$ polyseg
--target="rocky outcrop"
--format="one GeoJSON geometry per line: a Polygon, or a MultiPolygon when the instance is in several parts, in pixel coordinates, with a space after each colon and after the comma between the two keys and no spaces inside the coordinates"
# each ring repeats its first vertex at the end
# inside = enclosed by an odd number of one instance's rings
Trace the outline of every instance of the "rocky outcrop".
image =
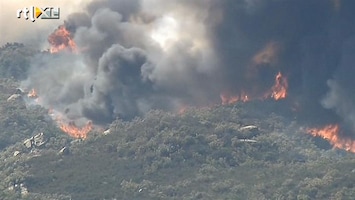
{"type": "Polygon", "coordinates": [[[64,147],[57,153],[60,155],[68,155],[70,152],[68,147],[64,147]]]}
{"type": "Polygon", "coordinates": [[[108,129],[104,131],[103,134],[106,135],[110,134],[110,129],[108,129]]]}
{"type": "Polygon", "coordinates": [[[14,157],[18,156],[20,153],[20,151],[15,151],[13,154],[14,157]]]}
{"type": "Polygon", "coordinates": [[[24,90],[20,88],[16,88],[15,94],[17,94],[21,95],[25,94],[24,90]]]}
{"type": "Polygon", "coordinates": [[[23,144],[25,144],[23,145],[27,148],[32,148],[32,138],[28,139],[26,139],[23,144]]]}
{"type": "Polygon", "coordinates": [[[257,131],[258,129],[258,127],[254,125],[250,125],[242,127],[238,130],[243,131],[257,131]]]}
{"type": "Polygon", "coordinates": [[[39,147],[45,144],[46,141],[45,140],[43,132],[41,133],[40,133],[34,136],[33,138],[33,142],[36,147],[39,147]]]}
{"type": "Polygon", "coordinates": [[[258,127],[254,125],[247,125],[249,126],[244,126],[239,128],[239,130],[240,134],[239,139],[250,139],[259,135],[260,133],[260,131],[258,127]]]}
{"type": "Polygon", "coordinates": [[[22,183],[18,184],[15,184],[9,187],[8,188],[9,191],[14,191],[20,193],[22,197],[27,195],[29,193],[27,187],[22,183]]]}
{"type": "Polygon", "coordinates": [[[16,100],[21,99],[21,94],[14,94],[10,96],[7,100],[7,102],[15,101],[16,100]]]}
{"type": "Polygon", "coordinates": [[[40,133],[30,138],[25,140],[23,144],[24,144],[26,148],[39,147],[43,146],[46,142],[45,138],[43,133],[40,133]]]}

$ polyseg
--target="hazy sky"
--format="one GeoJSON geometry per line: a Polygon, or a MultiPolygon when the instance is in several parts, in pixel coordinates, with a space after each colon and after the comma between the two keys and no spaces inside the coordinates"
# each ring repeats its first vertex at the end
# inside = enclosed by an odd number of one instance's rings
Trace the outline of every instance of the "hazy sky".
{"type": "Polygon", "coordinates": [[[81,0],[30,0],[32,1],[24,0],[1,0],[0,3],[0,46],[7,42],[21,42],[38,45],[39,44],[44,45],[48,35],[59,25],[62,24],[67,15],[75,11],[84,10],[84,5],[81,0]],[[60,7],[60,20],[41,20],[39,19],[34,22],[29,20],[21,19],[16,18],[16,11],[23,8],[32,6],[43,7],[49,6],[56,7],[60,7]]]}

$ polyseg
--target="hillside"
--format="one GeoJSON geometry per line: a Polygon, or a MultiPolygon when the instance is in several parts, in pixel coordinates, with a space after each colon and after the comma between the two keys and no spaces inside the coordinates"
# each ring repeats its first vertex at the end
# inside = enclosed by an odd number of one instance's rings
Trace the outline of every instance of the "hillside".
{"type": "MultiPolygon", "coordinates": [[[[261,104],[265,107],[275,102],[256,102],[244,104],[237,104],[233,106],[221,106],[209,109],[192,109],[181,115],[158,111],[151,111],[145,117],[126,122],[119,120],[112,123],[109,134],[93,133],[84,141],[70,139],[63,133],[56,135],[50,135],[55,128],[53,124],[47,122],[52,129],[38,129],[26,125],[27,132],[15,129],[12,134],[16,139],[12,143],[8,141],[7,146],[1,153],[1,158],[6,161],[1,164],[4,195],[9,195],[8,199],[16,198],[29,199],[47,199],[51,196],[56,199],[145,199],[350,199],[353,195],[353,180],[352,175],[355,158],[352,154],[332,149],[301,131],[297,123],[256,107],[261,104]],[[51,137],[45,147],[28,149],[23,146],[22,141],[40,131],[47,137],[51,137]],[[29,193],[21,196],[18,190],[9,190],[8,187],[23,184],[29,193]],[[249,130],[240,129],[248,124],[259,127],[249,130]],[[67,154],[57,153],[65,145],[69,150],[67,154]],[[19,155],[14,156],[14,151],[20,151],[19,155]]],[[[20,114],[14,118],[15,122],[22,123],[20,114]]],[[[40,115],[41,111],[31,110],[32,115],[40,115]]],[[[24,116],[31,119],[35,116],[24,116]]],[[[4,136],[10,134],[3,131],[4,136]]],[[[37,127],[42,126],[36,121],[37,127]]]]}
{"type": "Polygon", "coordinates": [[[283,101],[263,101],[239,102],[232,105],[218,106],[207,108],[191,108],[180,114],[157,110],[153,110],[128,122],[117,118],[110,126],[109,131],[98,129],[91,131],[87,139],[83,140],[71,138],[61,131],[48,115],[48,110],[37,106],[27,106],[20,96],[14,99],[7,99],[13,94],[18,93],[19,80],[6,75],[0,82],[0,160],[0,195],[1,199],[73,199],[77,200],[106,199],[260,199],[295,199],[299,200],[314,199],[352,199],[355,194],[354,186],[355,158],[354,154],[331,148],[328,142],[320,138],[314,138],[305,132],[305,124],[301,124],[283,101]]]}

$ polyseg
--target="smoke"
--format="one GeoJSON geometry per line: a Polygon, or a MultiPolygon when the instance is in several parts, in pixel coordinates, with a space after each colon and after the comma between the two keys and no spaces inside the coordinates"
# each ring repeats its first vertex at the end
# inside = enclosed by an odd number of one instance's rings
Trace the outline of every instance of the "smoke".
{"type": "Polygon", "coordinates": [[[144,113],[150,109],[176,110],[185,105],[210,105],[220,101],[220,94],[237,95],[245,92],[251,97],[259,97],[272,87],[276,75],[279,71],[288,78],[290,104],[298,103],[302,109],[301,117],[306,118],[342,121],[347,124],[354,124],[355,108],[352,87],[354,80],[351,78],[355,29],[354,13],[355,5],[351,0],[336,1],[332,0],[237,0],[197,0],[193,1],[179,0],[96,0],[89,3],[82,11],[70,14],[66,19],[64,25],[72,34],[78,48],[77,54],[64,51],[56,54],[39,55],[34,63],[25,86],[36,88],[45,106],[54,108],[66,114],[68,118],[74,120],[80,118],[92,120],[97,124],[109,123],[116,117],[128,119],[144,113]]]}
{"type": "Polygon", "coordinates": [[[327,82],[329,89],[328,93],[322,101],[323,107],[334,110],[343,120],[343,123],[353,131],[355,130],[355,95],[354,80],[353,75],[351,75],[355,73],[354,62],[355,64],[355,37],[351,37],[350,39],[345,42],[342,48],[342,54],[338,69],[336,71],[334,77],[327,82]]]}
{"type": "Polygon", "coordinates": [[[141,67],[146,61],[146,55],[141,49],[133,48],[127,49],[117,44],[109,48],[100,59],[98,71],[93,89],[92,94],[89,98],[83,100],[82,107],[83,114],[96,121],[105,121],[112,120],[112,116],[115,114],[129,114],[129,117],[140,114],[140,111],[145,111],[140,105],[144,105],[145,99],[148,98],[151,93],[151,87],[143,82],[140,75],[141,67]]]}

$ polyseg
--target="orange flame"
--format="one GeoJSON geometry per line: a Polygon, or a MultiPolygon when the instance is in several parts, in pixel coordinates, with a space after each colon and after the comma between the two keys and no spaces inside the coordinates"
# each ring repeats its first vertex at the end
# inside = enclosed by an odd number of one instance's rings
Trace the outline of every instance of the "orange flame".
{"type": "MultiPolygon", "coordinates": [[[[263,99],[272,98],[276,100],[278,100],[286,98],[287,96],[288,83],[287,78],[282,76],[281,72],[280,72],[276,75],[275,79],[275,83],[269,91],[264,94],[266,95],[257,97],[254,98],[263,99]]],[[[221,101],[223,106],[224,105],[233,104],[239,101],[244,102],[250,101],[252,99],[243,90],[240,95],[229,95],[231,94],[225,92],[220,94],[221,101]]]]}
{"type": "MultiPolygon", "coordinates": [[[[83,127],[80,128],[76,126],[74,122],[65,123],[68,120],[64,120],[63,114],[51,108],[48,111],[48,115],[56,122],[61,130],[66,133],[71,137],[84,139],[88,136],[87,135],[93,128],[92,122],[90,121],[83,127]]],[[[38,96],[35,89],[30,90],[30,91],[27,96],[35,99],[36,104],[40,105],[39,97],[38,96]]]]}
{"type": "Polygon", "coordinates": [[[93,128],[92,122],[90,121],[83,127],[80,128],[73,122],[66,123],[66,120],[64,120],[62,114],[52,109],[50,109],[49,108],[48,113],[52,118],[58,125],[61,130],[66,133],[70,136],[75,138],[79,138],[84,139],[86,138],[88,134],[93,128]]]}
{"type": "Polygon", "coordinates": [[[49,42],[51,46],[50,51],[52,53],[56,53],[64,50],[67,49],[73,52],[77,52],[77,46],[72,37],[72,34],[66,29],[64,25],[60,25],[48,38],[48,42],[49,42]]]}
{"type": "Polygon", "coordinates": [[[351,139],[345,138],[341,138],[339,135],[339,125],[335,124],[336,125],[328,125],[322,128],[317,128],[307,129],[307,132],[312,135],[314,136],[318,136],[323,138],[330,142],[335,148],[343,149],[347,151],[349,151],[355,153],[355,141],[351,139]]]}
{"type": "Polygon", "coordinates": [[[265,98],[266,98],[270,97],[276,99],[274,100],[278,100],[286,98],[287,96],[288,83],[287,78],[282,76],[281,72],[280,72],[276,75],[275,79],[275,83],[273,87],[272,87],[270,91],[265,94],[265,98]]]}
{"type": "Polygon", "coordinates": [[[29,98],[37,98],[38,97],[37,93],[35,89],[31,89],[27,95],[29,98]]]}
{"type": "Polygon", "coordinates": [[[222,100],[222,105],[234,104],[235,103],[239,101],[245,102],[249,101],[249,99],[248,95],[244,92],[243,91],[240,95],[236,96],[227,94],[228,93],[224,93],[220,94],[221,102],[222,100]]]}
{"type": "Polygon", "coordinates": [[[92,122],[90,121],[83,127],[80,128],[76,126],[74,122],[69,123],[68,125],[60,121],[56,121],[59,123],[59,128],[64,132],[71,136],[71,137],[84,139],[86,138],[88,133],[92,130],[92,122]]]}

